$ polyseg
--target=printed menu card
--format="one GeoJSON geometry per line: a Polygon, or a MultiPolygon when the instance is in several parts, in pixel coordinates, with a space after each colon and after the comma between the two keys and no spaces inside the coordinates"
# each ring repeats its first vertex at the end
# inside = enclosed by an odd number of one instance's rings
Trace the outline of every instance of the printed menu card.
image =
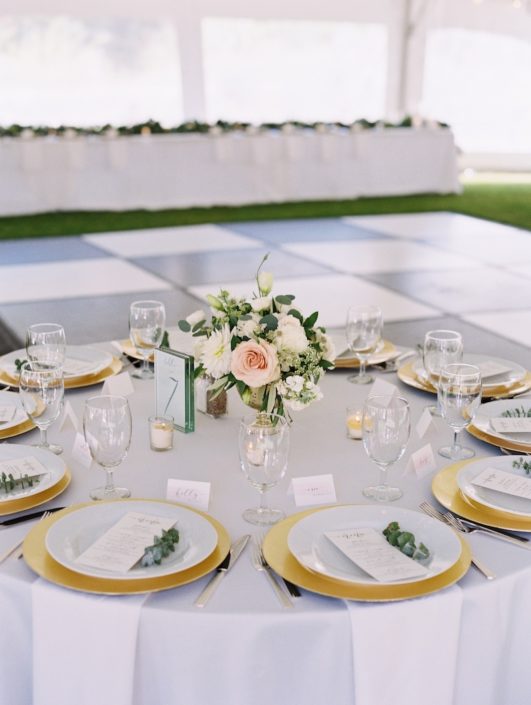
{"type": "Polygon", "coordinates": [[[0,475],[4,473],[9,476],[11,474],[15,479],[20,478],[25,476],[32,477],[40,476],[48,472],[46,468],[36,457],[30,456],[26,456],[21,458],[14,458],[0,462],[0,475]]]}
{"type": "Polygon", "coordinates": [[[531,417],[518,417],[514,418],[508,417],[501,417],[499,418],[494,418],[490,419],[490,424],[496,433],[531,433],[531,417]]]}
{"type": "Polygon", "coordinates": [[[501,470],[492,468],[487,468],[472,480],[472,484],[482,487],[525,499],[531,499],[531,478],[528,478],[501,470]]]}
{"type": "Polygon", "coordinates": [[[89,567],[111,571],[124,573],[131,569],[143,556],[145,548],[153,544],[154,537],[162,535],[162,530],[169,530],[175,523],[175,519],[145,514],[137,512],[130,512],[125,515],[81,554],[76,559],[77,563],[89,567]]]}
{"type": "Polygon", "coordinates": [[[17,409],[15,405],[0,404],[0,424],[8,423],[14,419],[17,409]]]}
{"type": "Polygon", "coordinates": [[[354,563],[379,582],[391,582],[410,579],[425,576],[428,572],[426,568],[416,561],[401,553],[399,549],[390,545],[382,534],[373,528],[355,528],[328,532],[324,534],[336,547],[354,563]]]}

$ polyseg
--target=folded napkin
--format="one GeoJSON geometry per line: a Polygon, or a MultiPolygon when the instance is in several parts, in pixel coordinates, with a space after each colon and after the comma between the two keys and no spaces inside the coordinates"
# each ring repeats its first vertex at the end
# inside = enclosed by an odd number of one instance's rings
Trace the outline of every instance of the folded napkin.
{"type": "Polygon", "coordinates": [[[367,604],[346,601],[352,627],[353,676],[356,705],[417,705],[421,703],[432,705],[453,705],[453,693],[459,642],[462,601],[462,590],[456,585],[432,596],[393,603],[367,604]]]}
{"type": "Polygon", "coordinates": [[[147,596],[109,596],[87,595],[54,586],[38,578],[32,587],[34,686],[33,705],[132,705],[137,636],[141,607],[147,596]]]}

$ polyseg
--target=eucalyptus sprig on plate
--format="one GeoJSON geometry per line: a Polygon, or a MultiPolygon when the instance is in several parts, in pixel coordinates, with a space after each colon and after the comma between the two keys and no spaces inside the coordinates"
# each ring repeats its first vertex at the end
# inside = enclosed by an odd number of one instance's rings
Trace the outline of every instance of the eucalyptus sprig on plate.
{"type": "Polygon", "coordinates": [[[40,482],[41,476],[36,475],[32,476],[24,475],[20,477],[14,477],[11,473],[7,474],[3,471],[0,476],[0,490],[6,494],[21,490],[27,489],[33,487],[40,482]]]}
{"type": "Polygon", "coordinates": [[[518,469],[523,469],[527,475],[531,475],[531,462],[527,461],[522,458],[513,461],[512,466],[513,468],[518,469]]]}
{"type": "Polygon", "coordinates": [[[526,409],[523,405],[521,407],[513,409],[508,409],[503,412],[500,416],[508,418],[524,418],[531,417],[531,407],[526,409]]]}
{"type": "Polygon", "coordinates": [[[430,556],[430,550],[421,542],[417,548],[415,541],[415,536],[410,532],[402,531],[398,522],[394,521],[389,523],[382,533],[390,544],[398,549],[407,556],[421,562],[427,560],[430,556]]]}
{"type": "Polygon", "coordinates": [[[149,567],[153,565],[160,565],[163,558],[169,557],[170,553],[175,552],[175,546],[179,541],[179,531],[173,527],[167,530],[162,530],[161,536],[155,536],[153,545],[146,547],[141,562],[142,567],[149,567]]]}

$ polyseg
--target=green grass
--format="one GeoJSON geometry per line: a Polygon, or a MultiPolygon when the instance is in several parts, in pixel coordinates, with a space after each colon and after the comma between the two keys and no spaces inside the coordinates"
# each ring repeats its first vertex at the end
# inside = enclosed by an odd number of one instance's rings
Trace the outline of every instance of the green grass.
{"type": "Polygon", "coordinates": [[[462,195],[425,195],[398,197],[364,198],[354,200],[301,202],[230,207],[194,208],[153,211],[143,210],[115,212],[104,211],[58,212],[0,218],[0,239],[55,236],[180,225],[278,219],[334,217],[353,215],[424,212],[429,211],[450,211],[487,219],[531,230],[531,183],[503,184],[467,184],[462,195]]]}

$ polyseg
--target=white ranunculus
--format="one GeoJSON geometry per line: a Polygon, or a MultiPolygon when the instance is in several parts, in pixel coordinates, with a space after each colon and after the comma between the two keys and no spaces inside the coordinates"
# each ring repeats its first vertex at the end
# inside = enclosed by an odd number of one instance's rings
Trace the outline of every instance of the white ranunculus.
{"type": "Polygon", "coordinates": [[[258,316],[254,317],[246,320],[239,320],[235,329],[235,333],[240,337],[246,337],[251,338],[255,332],[258,322],[258,316]]]}
{"type": "Polygon", "coordinates": [[[271,292],[273,285],[273,273],[264,271],[258,274],[258,285],[261,295],[267,296],[271,292]]]}
{"type": "Polygon", "coordinates": [[[251,304],[253,311],[260,312],[267,310],[265,309],[270,309],[271,305],[271,297],[266,296],[262,296],[257,298],[251,299],[249,303],[251,304]]]}
{"type": "Polygon", "coordinates": [[[200,357],[200,361],[208,374],[217,379],[224,376],[230,371],[231,361],[231,335],[228,325],[224,325],[222,329],[215,331],[204,341],[200,357]]]}
{"type": "Polygon", "coordinates": [[[201,309],[195,311],[186,317],[186,321],[193,327],[193,326],[201,321],[206,320],[206,316],[205,312],[201,309]]]}
{"type": "Polygon", "coordinates": [[[296,353],[300,353],[306,350],[308,346],[308,341],[303,327],[298,319],[293,316],[285,314],[279,318],[279,324],[276,332],[275,343],[279,350],[283,349],[291,351],[296,353]]]}
{"type": "Polygon", "coordinates": [[[301,392],[304,386],[304,378],[300,375],[293,375],[288,377],[283,381],[286,387],[297,394],[301,392]]]}

